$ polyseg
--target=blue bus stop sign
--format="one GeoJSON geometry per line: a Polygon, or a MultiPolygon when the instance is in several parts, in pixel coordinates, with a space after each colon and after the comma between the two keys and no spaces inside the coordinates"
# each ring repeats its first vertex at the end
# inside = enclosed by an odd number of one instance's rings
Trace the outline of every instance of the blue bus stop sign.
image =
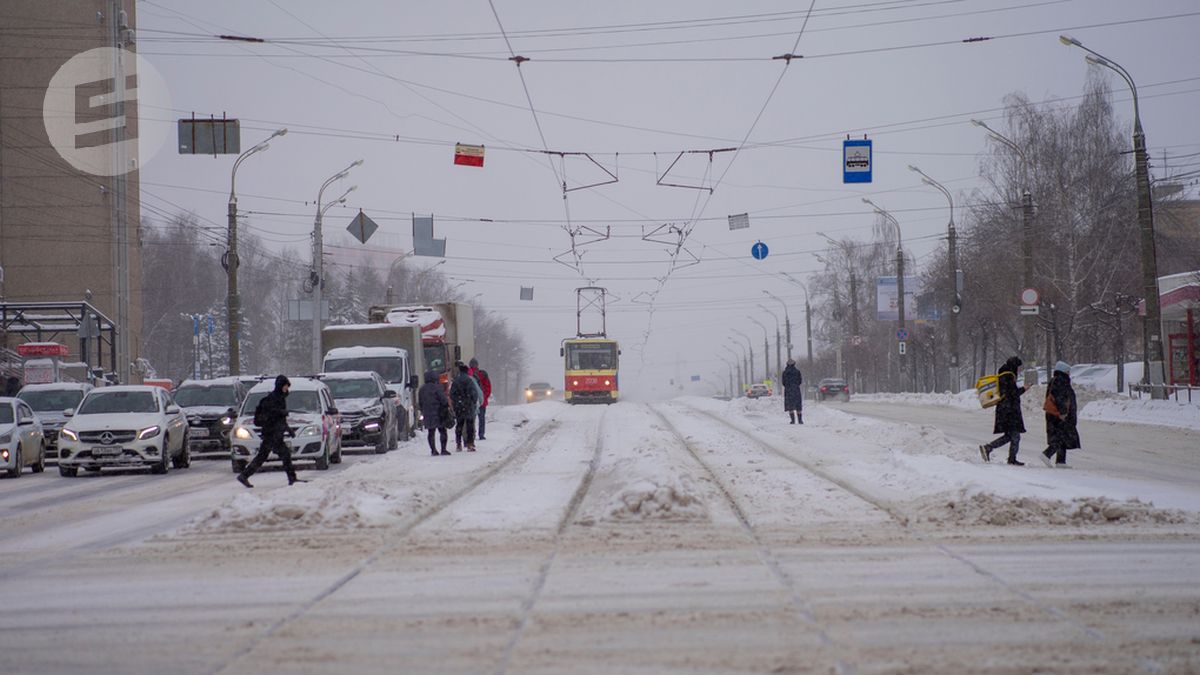
{"type": "Polygon", "coordinates": [[[763,260],[768,256],[769,250],[767,245],[760,241],[752,245],[751,252],[752,256],[757,260],[763,260]]]}
{"type": "Polygon", "coordinates": [[[843,183],[872,183],[872,142],[866,139],[860,140],[846,139],[843,144],[843,156],[844,164],[843,183]]]}

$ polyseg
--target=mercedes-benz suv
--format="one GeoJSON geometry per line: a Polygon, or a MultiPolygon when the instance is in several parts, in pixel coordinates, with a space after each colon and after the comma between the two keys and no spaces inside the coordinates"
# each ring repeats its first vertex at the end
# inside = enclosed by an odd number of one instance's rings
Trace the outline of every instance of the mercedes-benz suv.
{"type": "Polygon", "coordinates": [[[125,385],[93,389],[84,397],[77,410],[72,411],[59,436],[59,471],[62,476],[75,476],[79,468],[94,471],[107,467],[131,468],[149,466],[153,473],[164,474],[171,468],[185,468],[191,464],[187,443],[188,427],[185,415],[164,388],[147,385],[125,385]]]}

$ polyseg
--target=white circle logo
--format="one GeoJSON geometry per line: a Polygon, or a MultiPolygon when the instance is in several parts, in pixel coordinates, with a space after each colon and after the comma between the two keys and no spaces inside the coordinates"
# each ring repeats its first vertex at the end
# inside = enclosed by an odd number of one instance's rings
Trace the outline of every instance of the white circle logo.
{"type": "Polygon", "coordinates": [[[128,50],[104,46],[77,54],[60,67],[50,80],[43,103],[43,121],[51,144],[63,159],[80,171],[99,176],[115,176],[135,171],[162,147],[170,131],[170,124],[148,119],[140,115],[140,109],[146,107],[170,110],[166,84],[160,73],[143,58],[128,50]]]}

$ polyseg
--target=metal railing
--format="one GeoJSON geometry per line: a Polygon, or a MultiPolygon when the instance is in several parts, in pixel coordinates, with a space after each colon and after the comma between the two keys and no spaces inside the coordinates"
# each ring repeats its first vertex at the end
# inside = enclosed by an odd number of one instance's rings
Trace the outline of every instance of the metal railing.
{"type": "Polygon", "coordinates": [[[1165,392],[1165,397],[1180,402],[1185,401],[1190,404],[1195,400],[1200,402],[1200,387],[1188,385],[1150,384],[1128,384],[1130,398],[1141,398],[1146,395],[1152,397],[1157,392],[1165,392]]]}

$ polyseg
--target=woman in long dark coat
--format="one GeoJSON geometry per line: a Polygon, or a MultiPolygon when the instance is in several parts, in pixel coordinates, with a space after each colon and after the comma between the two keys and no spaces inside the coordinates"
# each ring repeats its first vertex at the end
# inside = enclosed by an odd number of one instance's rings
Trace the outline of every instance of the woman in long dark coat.
{"type": "Polygon", "coordinates": [[[1055,465],[1067,469],[1066,454],[1067,449],[1077,449],[1081,447],[1077,426],[1077,408],[1076,395],[1070,382],[1070,366],[1061,361],[1056,364],[1052,379],[1049,385],[1047,395],[1048,399],[1053,401],[1057,414],[1047,411],[1045,416],[1048,447],[1043,452],[1043,461],[1047,466],[1051,466],[1051,457],[1055,457],[1055,465]]]}
{"type": "Polygon", "coordinates": [[[802,376],[795,364],[795,360],[789,358],[785,369],[781,377],[781,382],[784,393],[784,402],[785,410],[789,415],[792,424],[803,424],[802,417],[803,393],[802,385],[803,381],[802,376]]]}
{"type": "Polygon", "coordinates": [[[998,373],[998,388],[1001,399],[995,408],[994,432],[1002,435],[989,443],[979,446],[981,456],[985,462],[990,462],[990,455],[992,451],[1006,444],[1010,445],[1007,464],[1021,466],[1025,464],[1017,459],[1020,442],[1020,435],[1026,431],[1023,420],[1020,397],[1026,390],[1025,386],[1017,386],[1017,372],[1022,364],[1021,359],[1014,356],[1007,360],[998,373]]]}
{"type": "Polygon", "coordinates": [[[447,455],[451,454],[447,451],[448,434],[446,426],[453,421],[449,399],[435,372],[431,370],[425,373],[425,382],[419,390],[418,395],[418,402],[427,433],[427,437],[432,456],[447,455]],[[440,435],[441,453],[435,445],[436,435],[440,435]]]}

